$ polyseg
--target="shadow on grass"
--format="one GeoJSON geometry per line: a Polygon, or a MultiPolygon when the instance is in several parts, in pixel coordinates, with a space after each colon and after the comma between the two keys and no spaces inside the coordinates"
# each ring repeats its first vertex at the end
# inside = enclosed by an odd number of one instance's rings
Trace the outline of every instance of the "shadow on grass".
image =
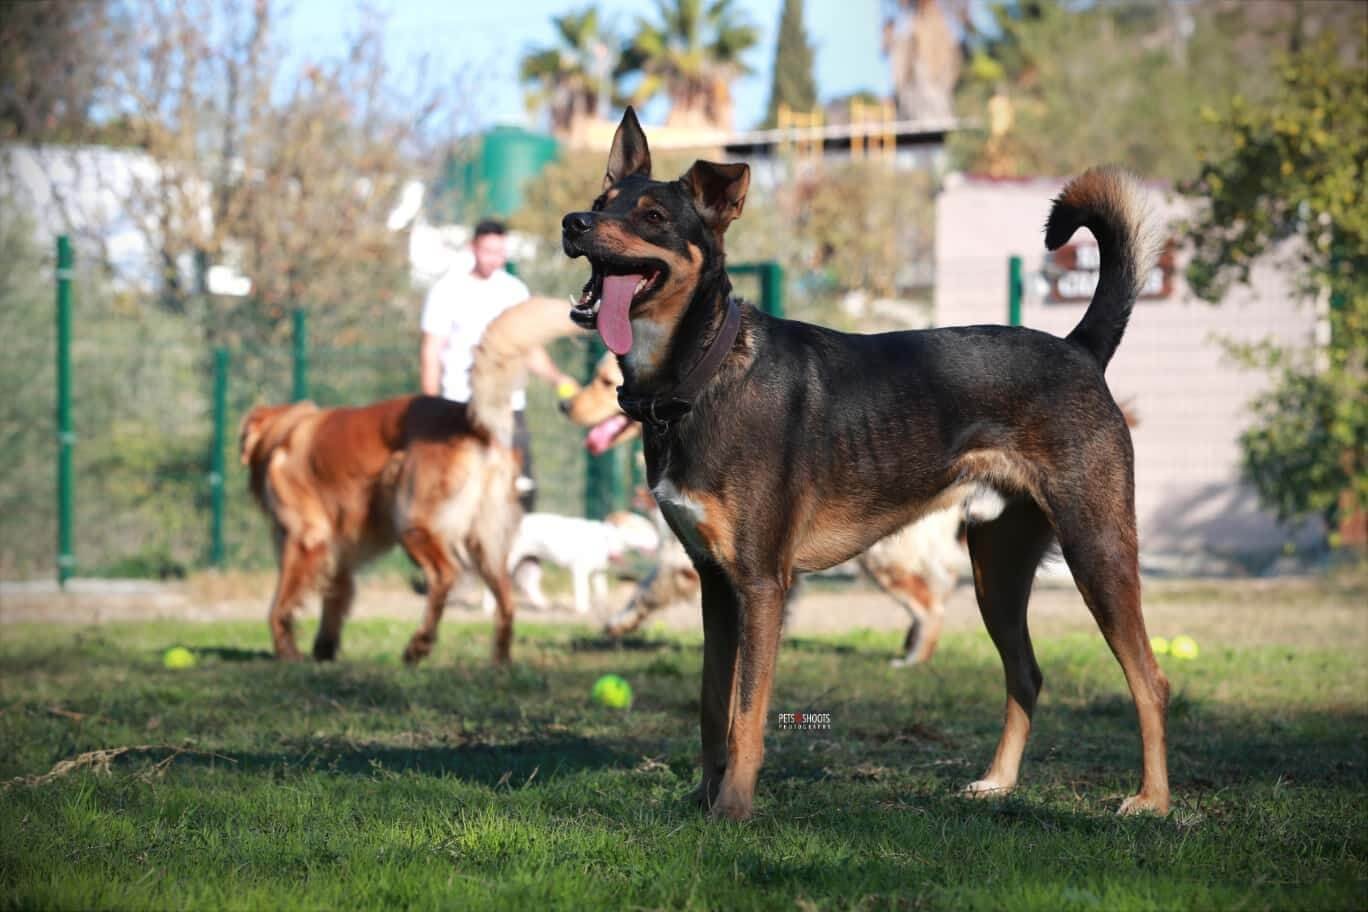
{"type": "Polygon", "coordinates": [[[569,652],[639,652],[678,651],[682,648],[675,641],[650,639],[637,636],[628,636],[618,639],[605,636],[583,636],[572,639],[569,643],[569,652]]]}
{"type": "Polygon", "coordinates": [[[197,647],[192,650],[197,656],[205,658],[213,658],[226,662],[243,662],[275,659],[273,653],[267,650],[235,648],[231,647],[197,647]]]}
{"type": "Polygon", "coordinates": [[[352,744],[334,738],[299,744],[294,749],[272,752],[223,752],[214,756],[185,754],[177,759],[181,764],[207,766],[232,761],[235,772],[277,774],[320,773],[373,778],[387,774],[410,774],[456,778],[469,783],[495,787],[503,785],[522,787],[551,781],[559,777],[590,770],[629,769],[640,763],[645,750],[631,750],[629,741],[604,741],[569,735],[527,739],[499,745],[482,744],[427,746],[410,748],[373,744],[352,744]]]}

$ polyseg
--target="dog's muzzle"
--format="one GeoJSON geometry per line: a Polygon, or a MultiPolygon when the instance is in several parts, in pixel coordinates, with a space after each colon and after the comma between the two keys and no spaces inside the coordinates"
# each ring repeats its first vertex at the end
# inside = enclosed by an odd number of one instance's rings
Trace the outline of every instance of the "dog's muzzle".
{"type": "MultiPolygon", "coordinates": [[[[565,254],[572,259],[588,255],[587,242],[597,221],[597,214],[593,212],[571,212],[562,218],[562,243],[565,254]]],[[[591,330],[595,328],[599,301],[596,292],[596,277],[592,274],[579,299],[573,300],[569,316],[573,322],[582,328],[591,330]]]]}
{"type": "Polygon", "coordinates": [[[564,216],[562,222],[562,233],[563,249],[567,256],[574,258],[584,255],[587,251],[582,247],[582,241],[593,229],[596,219],[596,214],[592,212],[573,212],[564,216]]]}

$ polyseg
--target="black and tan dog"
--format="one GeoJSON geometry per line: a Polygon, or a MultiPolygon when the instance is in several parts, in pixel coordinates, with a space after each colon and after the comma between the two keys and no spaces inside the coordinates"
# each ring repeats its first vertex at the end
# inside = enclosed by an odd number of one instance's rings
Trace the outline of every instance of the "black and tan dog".
{"type": "Polygon", "coordinates": [[[590,211],[565,215],[562,242],[567,255],[588,257],[593,273],[571,317],[595,327],[624,368],[620,404],[643,423],[649,483],[671,526],[685,543],[702,579],[705,640],[701,708],[703,767],[697,798],[716,815],[746,819],[752,809],[786,594],[797,574],[842,562],[930,509],[971,498],[979,514],[997,515],[970,528],[968,537],[980,610],[1003,663],[1007,695],[1004,727],[995,757],[969,793],[999,793],[1014,787],[1042,680],[1027,631],[1026,606],[1037,564],[1055,540],[1128,681],[1139,715],[1144,765],[1140,791],[1121,804],[1121,812],[1168,811],[1165,718],[1169,686],[1151,653],[1141,612],[1130,434],[1102,374],[1119,342],[1152,256],[1134,180],[1113,170],[1092,170],[1068,184],[1049,214],[1045,243],[1053,250],[1086,225],[1099,240],[1102,264],[1098,290],[1080,324],[1064,339],[1023,328],[977,326],[859,336],[773,318],[732,298],[724,267],[723,233],[743,209],[749,178],[747,165],[698,162],[677,181],[652,181],[647,140],[630,109],[615,134],[602,192],[590,211]]]}

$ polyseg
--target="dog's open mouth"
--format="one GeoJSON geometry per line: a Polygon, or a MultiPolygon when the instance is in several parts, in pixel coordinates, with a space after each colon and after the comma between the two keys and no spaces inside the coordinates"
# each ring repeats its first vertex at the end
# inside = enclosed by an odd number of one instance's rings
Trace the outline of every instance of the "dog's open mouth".
{"type": "Polygon", "coordinates": [[[607,347],[616,354],[625,355],[630,351],[633,341],[630,317],[632,307],[641,304],[662,285],[666,272],[662,264],[646,262],[591,261],[592,274],[570,316],[582,326],[596,328],[607,347]]]}
{"type": "Polygon", "coordinates": [[[600,455],[613,448],[625,432],[630,428],[631,420],[627,415],[619,413],[611,416],[595,425],[586,433],[585,446],[592,455],[600,455]]]}

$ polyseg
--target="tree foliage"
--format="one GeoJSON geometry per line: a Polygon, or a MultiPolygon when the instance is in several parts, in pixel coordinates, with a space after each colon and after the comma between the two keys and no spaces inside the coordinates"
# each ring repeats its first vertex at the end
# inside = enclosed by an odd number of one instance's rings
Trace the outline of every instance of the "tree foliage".
{"type": "Polygon", "coordinates": [[[602,31],[597,7],[590,6],[579,11],[553,17],[552,22],[559,40],[554,46],[529,50],[520,62],[520,78],[529,88],[526,105],[532,110],[545,109],[549,115],[552,129],[559,135],[574,136],[584,121],[602,116],[601,105],[616,98],[613,71],[619,39],[602,31]]]}
{"type": "Polygon", "coordinates": [[[288,312],[298,306],[314,311],[313,329],[320,341],[343,343],[356,338],[361,327],[390,326],[410,295],[406,237],[385,224],[406,181],[423,175],[461,117],[461,97],[443,78],[395,72],[386,60],[384,21],[367,15],[340,56],[286,55],[278,33],[279,4],[266,0],[55,0],[50,21],[24,7],[3,33],[22,32],[40,43],[2,65],[21,85],[4,96],[3,122],[12,139],[47,149],[49,159],[81,160],[73,142],[117,145],[152,162],[148,177],[121,184],[110,175],[94,176],[116,198],[121,216],[146,237],[155,257],[163,310],[196,322],[215,342],[269,342],[288,332],[288,312]],[[204,272],[217,263],[236,268],[253,283],[246,297],[206,299],[204,272]],[[81,67],[60,68],[54,83],[44,82],[49,54],[61,55],[79,47],[81,67]]]}
{"type": "Polygon", "coordinates": [[[728,129],[732,126],[731,80],[750,71],[741,56],[759,41],[758,31],[738,13],[734,0],[657,0],[655,20],[639,18],[634,36],[621,57],[618,72],[622,77],[640,73],[641,78],[632,98],[639,105],[662,93],[670,100],[668,126],[698,126],[728,129]]]}
{"type": "Polygon", "coordinates": [[[780,21],[772,75],[770,97],[764,127],[773,128],[777,123],[779,105],[785,105],[791,110],[806,112],[814,110],[817,104],[817,92],[813,73],[814,51],[804,28],[802,0],[784,0],[780,21]]]}
{"type": "Polygon", "coordinates": [[[1276,372],[1273,388],[1253,401],[1256,422],[1242,437],[1245,471],[1265,502],[1285,518],[1321,514],[1332,527],[1368,505],[1368,287],[1368,204],[1363,189],[1368,176],[1368,101],[1363,58],[1344,56],[1329,37],[1288,58],[1278,69],[1279,88],[1271,99],[1256,105],[1238,97],[1223,113],[1207,113],[1220,138],[1220,146],[1203,160],[1199,177],[1185,189],[1203,205],[1187,234],[1195,252],[1188,273],[1192,288],[1205,297],[1216,300],[1231,282],[1249,282],[1251,262],[1275,247],[1293,256],[1305,293],[1328,304],[1329,342],[1324,351],[1290,352],[1268,345],[1242,351],[1245,360],[1276,372]]]}
{"type": "Polygon", "coordinates": [[[1102,161],[1119,162],[1147,177],[1175,180],[1191,178],[1200,146],[1212,136],[1213,125],[1201,115],[1204,108],[1223,106],[1236,93],[1257,104],[1275,87],[1272,60],[1313,30],[1361,32],[1364,4],[1277,4],[1222,0],[1199,3],[1067,2],[1063,0],[1022,0],[993,7],[996,24],[991,37],[971,36],[972,53],[958,93],[961,114],[973,118],[989,115],[981,130],[954,135],[951,146],[964,169],[1003,177],[1071,174],[1102,161]]]}

